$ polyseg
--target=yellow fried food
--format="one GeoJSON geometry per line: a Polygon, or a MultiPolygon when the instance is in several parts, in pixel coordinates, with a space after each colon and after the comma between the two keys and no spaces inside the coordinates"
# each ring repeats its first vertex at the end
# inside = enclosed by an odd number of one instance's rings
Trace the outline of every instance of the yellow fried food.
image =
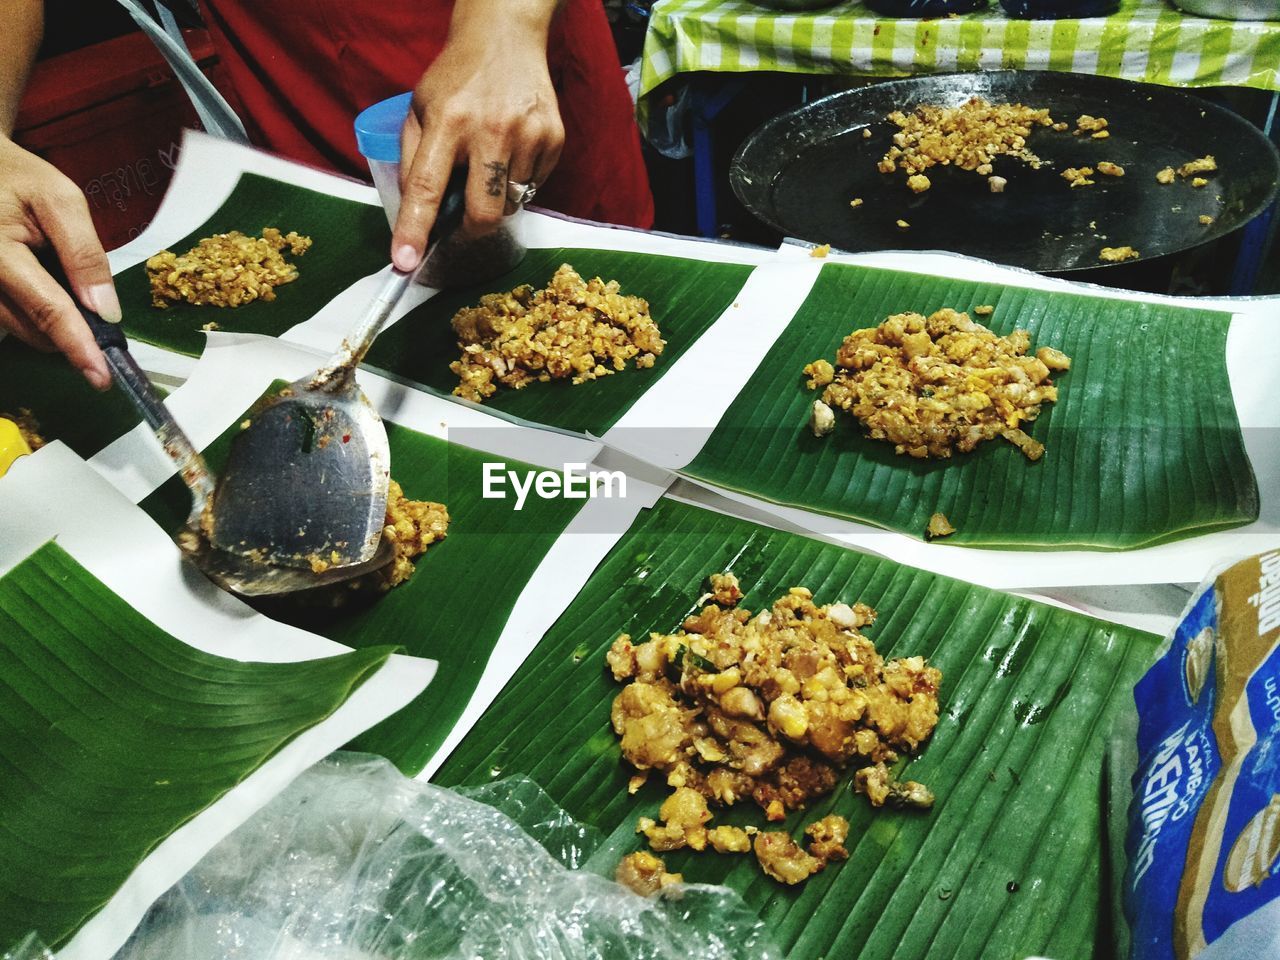
{"type": "Polygon", "coordinates": [[[930,516],[926,529],[926,536],[929,540],[947,536],[955,532],[955,528],[944,514],[940,512],[936,512],[930,516]]]}
{"type": "Polygon", "coordinates": [[[916,752],[936,727],[941,673],[918,656],[885,661],[859,629],[875,621],[875,611],[862,604],[816,604],[807,588],[794,587],[757,616],[740,607],[705,606],[672,635],[656,634],[636,645],[626,633],[614,641],[605,658],[616,680],[627,682],[611,707],[611,721],[625,759],[640,772],[658,771],[675,790],[660,814],[664,824],[641,823],[655,849],[672,849],[669,843],[701,848],[706,839],[706,801],[728,806],[750,797],[774,820],[831,791],[847,766],[894,761],[901,752],[916,752]]]}
{"type": "Polygon", "coordinates": [[[678,873],[667,873],[663,860],[647,851],[638,851],[622,858],[615,872],[615,880],[641,896],[649,896],[670,885],[683,882],[683,876],[678,873]]]}
{"type": "Polygon", "coordinates": [[[569,378],[575,385],[626,369],[629,360],[638,368],[651,368],[666,344],[644,298],[621,295],[619,283],[595,278],[587,282],[566,263],[557,270],[547,287],[536,290],[530,285],[482,297],[479,305],[462,309],[451,320],[462,354],[450,367],[460,381],[453,394],[478,402],[492,396],[501,386],[519,390],[535,382],[569,378]]]}
{"type": "Polygon", "coordinates": [[[1218,166],[1215,157],[1211,154],[1204,157],[1191,161],[1178,167],[1177,174],[1184,179],[1201,173],[1218,171],[1218,166]]]}
{"type": "Polygon", "coordinates": [[[1099,260],[1106,262],[1121,262],[1140,257],[1140,253],[1136,249],[1128,245],[1117,247],[1105,247],[1100,251],[1099,260]]]}
{"type": "Polygon", "coordinates": [[[446,538],[450,519],[447,509],[443,504],[427,501],[413,501],[405,496],[399,483],[392,479],[389,486],[383,539],[393,544],[395,559],[383,574],[386,589],[396,586],[412,577],[415,567],[415,562],[430,545],[446,538]]]}
{"type": "Polygon", "coordinates": [[[1061,176],[1066,180],[1072,188],[1080,187],[1095,184],[1094,180],[1090,179],[1095,172],[1093,168],[1086,166],[1078,168],[1068,168],[1062,172],[1061,176]]]}
{"type": "Polygon", "coordinates": [[[293,256],[300,256],[312,246],[312,239],[292,231],[283,235],[278,228],[267,227],[256,237],[233,231],[201,239],[192,249],[180,255],[168,250],[161,251],[145,262],[154,307],[164,308],[175,302],[222,307],[236,307],[257,300],[275,300],[275,287],[292,282],[298,278],[298,268],[284,257],[285,246],[293,256]]]}
{"type": "Polygon", "coordinates": [[[1037,109],[1019,104],[993,104],[979,97],[975,97],[958,107],[922,105],[909,112],[894,111],[886,118],[900,129],[893,136],[893,144],[879,162],[878,168],[883,174],[901,170],[909,174],[908,185],[917,193],[929,188],[929,180],[921,175],[934,166],[952,166],[986,175],[991,174],[991,163],[997,156],[1011,156],[1036,168],[1041,165],[1041,159],[1027,148],[1026,142],[1034,128],[1053,125],[1048,109],[1037,109]]]}
{"type": "MultiPolygon", "coordinates": [[[[944,308],[927,317],[912,312],[891,316],[877,327],[859,330],[846,337],[837,353],[835,377],[826,385],[821,400],[833,409],[842,409],[861,421],[872,438],[893,443],[897,453],[919,458],[948,458],[953,451],[970,452],[982,442],[1000,436],[1018,444],[1033,461],[1044,451],[1033,439],[1030,449],[1019,441],[1019,424],[1035,420],[1044,403],[1057,401],[1057,387],[1050,382],[1051,372],[1069,369],[1070,357],[1045,346],[1029,357],[1030,335],[1021,329],[1002,337],[970,319],[967,314],[944,308]]],[[[816,390],[820,380],[810,375],[809,387],[816,390]]]]}

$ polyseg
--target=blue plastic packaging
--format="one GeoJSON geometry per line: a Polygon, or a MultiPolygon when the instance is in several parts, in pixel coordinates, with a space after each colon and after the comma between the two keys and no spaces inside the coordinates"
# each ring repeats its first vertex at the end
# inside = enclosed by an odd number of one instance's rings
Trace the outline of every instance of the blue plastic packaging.
{"type": "Polygon", "coordinates": [[[1237,563],[1203,586],[1176,629],[1168,649],[1136,686],[1138,764],[1129,807],[1122,900],[1130,935],[1129,960],[1241,960],[1280,956],[1280,550],[1237,563]]]}
{"type": "Polygon", "coordinates": [[[1060,19],[1108,16],[1119,9],[1120,0],[1000,0],[1001,5],[1010,17],[1024,19],[1060,19]]]}
{"type": "Polygon", "coordinates": [[[934,17],[965,13],[986,7],[989,0],[865,0],[867,8],[886,16],[905,18],[915,18],[934,17]]]}

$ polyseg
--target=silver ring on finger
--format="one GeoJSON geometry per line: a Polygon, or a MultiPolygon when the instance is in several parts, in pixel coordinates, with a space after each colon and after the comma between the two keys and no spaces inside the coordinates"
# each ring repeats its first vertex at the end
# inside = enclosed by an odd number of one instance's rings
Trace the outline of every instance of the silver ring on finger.
{"type": "Polygon", "coordinates": [[[518,207],[523,205],[533,200],[537,191],[537,184],[512,181],[508,181],[507,188],[507,198],[508,202],[518,207]]]}

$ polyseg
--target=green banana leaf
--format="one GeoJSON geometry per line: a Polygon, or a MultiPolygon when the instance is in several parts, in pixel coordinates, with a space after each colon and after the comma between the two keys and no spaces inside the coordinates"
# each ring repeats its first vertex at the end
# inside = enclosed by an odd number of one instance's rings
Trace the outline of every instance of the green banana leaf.
{"type": "Polygon", "coordinates": [[[50,947],[58,948],[115,893],[133,869],[166,837],[235,786],[299,734],[331,715],[394,651],[386,646],[300,663],[246,663],[213,656],[180,643],[135,611],[55,544],[48,543],[0,579],[0,944],[12,943],[34,928],[50,947]]]}
{"type": "Polygon", "coordinates": [[[140,263],[116,275],[116,284],[124,312],[126,333],[133,338],[192,356],[200,356],[205,340],[202,327],[213,320],[221,330],[277,336],[314,315],[327,303],[353,283],[389,264],[390,234],[383,208],[335,197],[251,173],[243,174],[225,203],[206,222],[168,248],[180,254],[205,237],[234,230],[257,235],[267,226],[311,236],[314,245],[295,261],[300,275],[294,282],[277,287],[275,301],[255,301],[232,309],[176,303],[164,308],[153,308],[145,264],[140,263]]]}
{"type": "Polygon", "coordinates": [[[1252,522],[1259,515],[1259,494],[1236,414],[1226,368],[1227,315],[1201,309],[1099,298],[828,263],[799,311],[739,393],[699,455],[685,470],[690,476],[774,502],[879,525],[922,539],[930,515],[941,510],[958,530],[946,541],[974,546],[1132,548],[1252,522]],[[1072,357],[1071,371],[1054,376],[1061,397],[1025,429],[1047,448],[1042,460],[1033,463],[1002,439],[949,459],[922,461],[895,454],[890,443],[868,439],[855,419],[838,411],[835,433],[817,440],[806,425],[811,404],[820,393],[806,389],[801,370],[818,357],[832,360],[843,337],[901,311],[929,313],[945,306],[963,310],[992,303],[996,313],[980,320],[999,334],[1027,328],[1034,346],[1054,346],[1072,357]]]}
{"type": "Polygon", "coordinates": [[[621,293],[646,298],[667,345],[652,369],[633,368],[578,385],[564,380],[533,384],[521,390],[502,389],[483,404],[486,409],[516,419],[598,436],[612,426],[733,302],[754,268],[750,265],[706,262],[640,253],[570,248],[530,249],[522,262],[512,271],[484,285],[440,293],[405,316],[377,339],[365,363],[447,397],[459,382],[448,366],[461,355],[449,321],[460,308],[477,304],[483,294],[510,290],[525,283],[544,287],[561,264],[570,263],[586,280],[596,276],[621,282],[621,293]]]}
{"type": "MultiPolygon", "coordinates": [[[[653,780],[633,795],[608,716],[619,687],[604,666],[604,653],[618,634],[673,630],[694,609],[708,573],[733,570],[747,593],[740,605],[756,612],[795,585],[809,586],[818,602],[863,601],[878,609],[881,618],[866,633],[887,656],[924,655],[943,671],[941,722],[921,755],[902,771],[933,789],[938,800],[931,812],[874,810],[844,782],[834,795],[790,816],[783,827],[798,837],[803,826],[832,811],[850,819],[849,859],[791,889],[764,877],[753,856],[682,852],[664,858],[690,882],[727,883],[757,909],[784,948],[795,958],[1021,958],[1035,954],[1074,959],[1092,956],[1103,893],[1100,796],[1105,732],[1118,712],[1131,708],[1131,688],[1153,659],[1158,637],[665,499],[636,521],[434,779],[444,785],[476,784],[508,774],[528,774],[573,816],[604,831],[609,840],[591,867],[610,873],[621,855],[642,846],[634,831],[638,816],[653,816],[668,789],[653,780]]],[[[761,810],[746,801],[711,822],[765,825],[761,810]]]]}
{"type": "Polygon", "coordinates": [[[48,441],[61,440],[83,458],[89,458],[139,423],[140,417],[124,395],[117,390],[99,392],[90,387],[81,374],[69,365],[61,354],[45,354],[30,348],[11,336],[0,340],[0,414],[18,414],[20,409],[28,408],[39,423],[41,435],[48,441]]]}
{"type": "MultiPolygon", "coordinates": [[[[393,476],[409,498],[432,500],[445,504],[451,516],[447,539],[429,547],[410,580],[396,587],[364,609],[338,613],[326,611],[318,618],[306,611],[263,610],[269,614],[358,649],[388,642],[403,646],[408,654],[438,660],[440,679],[413,702],[361,736],[352,747],[386,756],[411,776],[423,768],[447,736],[472,695],[518,597],[549,549],[585,502],[580,500],[529,498],[518,515],[513,513],[511,500],[483,499],[483,464],[498,458],[387,422],[393,476]]],[[[186,521],[191,497],[176,476],[139,504],[166,530],[177,532],[186,521]]],[[[216,472],[223,467],[234,426],[204,451],[208,464],[216,472]]],[[[515,460],[507,460],[508,470],[534,469],[515,460]]],[[[268,394],[286,385],[278,382],[268,394]]]]}

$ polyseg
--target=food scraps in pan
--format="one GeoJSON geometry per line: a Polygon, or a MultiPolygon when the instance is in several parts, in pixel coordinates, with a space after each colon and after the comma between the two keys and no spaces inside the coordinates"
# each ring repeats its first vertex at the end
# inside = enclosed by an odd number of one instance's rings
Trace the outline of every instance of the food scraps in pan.
{"type": "Polygon", "coordinates": [[[1126,245],[1118,247],[1103,247],[1099,255],[1099,260],[1106,262],[1123,262],[1130,259],[1135,259],[1140,257],[1140,252],[1131,246],[1126,245]]]}
{"type": "Polygon", "coordinates": [[[567,263],[559,268],[544,289],[525,284],[509,292],[484,295],[477,306],[463,308],[451,320],[462,356],[449,367],[461,379],[453,394],[479,403],[496,393],[500,386],[520,390],[532,383],[564,378],[579,384],[624,370],[629,359],[639,368],[651,368],[666,345],[645,299],[621,294],[619,282],[595,278],[587,282],[567,263]]]}
{"type": "Polygon", "coordinates": [[[275,299],[275,287],[293,282],[299,276],[297,267],[285,258],[283,251],[286,245],[293,256],[301,256],[312,246],[312,239],[292,231],[284,235],[278,228],[264,227],[260,238],[233,231],[201,239],[194,247],[180,255],[166,249],[148,258],[146,268],[154,307],[163,308],[174,302],[233,308],[256,300],[271,301],[275,299]]]}
{"type": "Polygon", "coordinates": [[[1213,155],[1206,156],[1189,162],[1178,168],[1177,174],[1184,179],[1201,173],[1218,171],[1218,166],[1213,155]]]}
{"type": "Polygon", "coordinates": [[[1095,173],[1094,168],[1086,166],[1078,168],[1073,167],[1065,169],[1061,174],[1062,178],[1066,180],[1072,188],[1076,188],[1094,184],[1094,180],[1089,178],[1095,173]]]}
{"type": "Polygon", "coordinates": [[[920,176],[933,166],[953,166],[988,176],[992,171],[991,164],[999,156],[1010,156],[1038,169],[1041,159],[1025,145],[1034,128],[1051,126],[1053,122],[1047,109],[1037,109],[1019,104],[994,104],[975,96],[958,108],[924,104],[909,112],[893,111],[886,118],[900,129],[893,136],[893,144],[878,163],[879,172],[890,173],[901,170],[908,174],[908,186],[917,193],[929,189],[929,179],[920,176]]]}
{"type": "Polygon", "coordinates": [[[823,389],[821,401],[831,408],[845,410],[864,424],[870,437],[895,444],[895,452],[917,458],[949,458],[954,451],[970,452],[983,442],[1001,436],[1018,446],[1030,460],[1038,460],[1045,448],[1018,427],[1037,418],[1043,404],[1056,401],[1058,393],[1050,374],[1070,369],[1070,358],[1052,347],[1042,346],[1030,357],[1030,333],[1019,329],[1004,338],[970,319],[968,314],[945,308],[928,317],[913,312],[891,316],[876,327],[858,330],[846,337],[837,352],[835,366],[823,357],[805,366],[806,385],[812,390],[823,389]]]}
{"type": "Polygon", "coordinates": [[[1076,128],[1073,132],[1073,135],[1078,135],[1082,133],[1089,133],[1094,134],[1105,131],[1108,127],[1108,120],[1103,117],[1096,117],[1087,114],[1083,114],[1076,120],[1076,128]]]}
{"type": "MultiPolygon", "coordinates": [[[[610,718],[625,760],[639,772],[630,785],[633,793],[652,770],[660,772],[674,792],[662,803],[658,821],[642,817],[637,828],[655,851],[711,848],[724,853],[755,851],[766,873],[792,884],[821,868],[773,834],[759,834],[755,827],[710,826],[709,802],[726,807],[750,797],[772,822],[830,792],[849,767],[868,769],[853,784],[873,803],[928,809],[934,797],[922,784],[895,781],[887,768],[903,753],[916,753],[936,728],[941,673],[919,656],[884,660],[859,629],[873,623],[877,613],[865,604],[816,604],[808,588],[794,587],[759,614],[735,607],[741,592],[733,575],[723,574],[712,585],[712,600],[671,634],[653,633],[641,644],[622,633],[605,656],[614,679],[626,684],[613,703],[610,718]]],[[[827,818],[809,828],[813,841],[807,856],[821,865],[840,855],[848,826],[842,818],[827,818]]]]}

